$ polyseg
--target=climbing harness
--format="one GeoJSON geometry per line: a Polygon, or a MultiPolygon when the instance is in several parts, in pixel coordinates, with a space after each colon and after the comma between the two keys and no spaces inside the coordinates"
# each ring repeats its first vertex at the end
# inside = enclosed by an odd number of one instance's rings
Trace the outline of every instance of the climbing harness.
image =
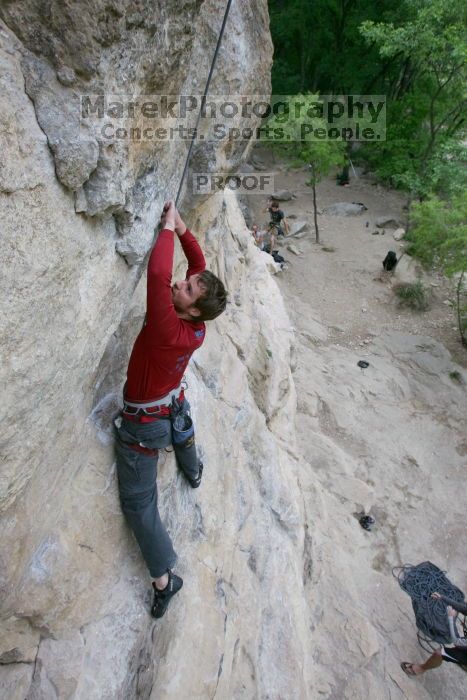
{"type": "MultiPolygon", "coordinates": [[[[395,567],[392,571],[400,586],[411,598],[418,630],[417,635],[420,646],[429,653],[435,650],[439,644],[451,644],[451,638],[445,602],[431,598],[431,593],[436,592],[460,603],[464,603],[464,595],[461,590],[449,581],[444,572],[431,562],[427,561],[416,565],[405,565],[401,567],[395,567]]],[[[466,619],[463,615],[464,636],[466,633],[466,619]]]]}
{"type": "Polygon", "coordinates": [[[146,415],[150,415],[158,411],[148,409],[159,409],[171,406],[173,399],[178,399],[182,391],[185,391],[188,385],[185,379],[183,379],[179,386],[169,392],[164,396],[156,400],[148,402],[132,402],[124,399],[124,405],[123,412],[135,415],[139,414],[140,412],[146,415]]]}

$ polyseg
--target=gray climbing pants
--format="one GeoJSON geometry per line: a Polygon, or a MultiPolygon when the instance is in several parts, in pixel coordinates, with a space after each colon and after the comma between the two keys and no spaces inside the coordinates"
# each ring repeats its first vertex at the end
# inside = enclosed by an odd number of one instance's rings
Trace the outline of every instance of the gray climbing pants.
{"type": "MultiPolygon", "coordinates": [[[[169,535],[160,517],[158,509],[157,474],[158,453],[148,454],[136,450],[129,445],[136,444],[155,451],[169,446],[172,442],[172,421],[168,418],[162,418],[150,423],[137,423],[123,419],[120,427],[116,429],[116,458],[118,481],[121,504],[128,523],[133,531],[152,578],[160,577],[175,564],[177,557],[169,535]]],[[[173,444],[178,466],[191,478],[198,476],[198,462],[193,436],[183,444],[173,444]]],[[[189,411],[189,404],[185,399],[184,408],[189,411]]]]}

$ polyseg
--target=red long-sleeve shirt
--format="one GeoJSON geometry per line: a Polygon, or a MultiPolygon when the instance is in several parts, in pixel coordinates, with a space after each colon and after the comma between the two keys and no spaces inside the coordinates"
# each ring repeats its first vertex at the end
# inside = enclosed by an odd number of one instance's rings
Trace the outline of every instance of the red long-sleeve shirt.
{"type": "MultiPolygon", "coordinates": [[[[174,232],[164,228],[160,233],[149,258],[147,276],[147,311],[145,323],[136,340],[131,355],[128,368],[125,396],[129,401],[140,402],[157,400],[179,385],[192,353],[203,344],[205,333],[205,322],[191,322],[178,317],[172,299],[172,273],[174,250],[174,232]]],[[[179,239],[188,262],[187,278],[204,270],[206,265],[204,256],[198,243],[188,228],[179,239]]]]}

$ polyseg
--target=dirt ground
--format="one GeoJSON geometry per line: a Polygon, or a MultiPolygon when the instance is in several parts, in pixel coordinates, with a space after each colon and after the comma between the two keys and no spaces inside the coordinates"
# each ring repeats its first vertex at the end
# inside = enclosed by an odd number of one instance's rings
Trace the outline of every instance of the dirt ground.
{"type": "MultiPolygon", "coordinates": [[[[449,664],[414,681],[401,672],[400,661],[420,661],[428,656],[418,646],[410,601],[393,580],[392,567],[429,560],[447,572],[452,581],[467,591],[467,570],[465,564],[465,507],[458,495],[465,489],[466,352],[460,343],[454,311],[447,303],[453,299],[452,283],[436,274],[424,280],[431,291],[430,308],[422,313],[400,308],[387,274],[382,273],[382,261],[389,250],[401,252],[403,244],[394,241],[392,229],[374,236],[376,218],[388,214],[405,220],[404,196],[373,183],[370,178],[352,178],[350,187],[339,187],[331,176],[318,186],[318,210],[337,202],[363,202],[368,211],[353,217],[319,216],[321,245],[314,243],[312,198],[305,169],[289,170],[266,152],[257,155],[275,175],[275,188],[293,191],[297,198],[280,204],[290,222],[307,220],[310,228],[304,238],[290,240],[302,253],[296,256],[283,241],[280,251],[290,265],[275,276],[297,336],[297,361],[293,376],[298,395],[296,429],[301,461],[299,480],[304,497],[304,518],[310,537],[311,585],[303,590],[309,604],[316,658],[315,697],[351,700],[367,696],[379,700],[451,700],[466,697],[463,672],[449,664]],[[376,518],[375,530],[368,534],[361,529],[355,516],[362,509],[376,518]],[[359,359],[367,359],[371,366],[362,372],[356,365],[359,359]],[[341,634],[349,609],[353,615],[341,634]],[[454,371],[462,377],[460,383],[452,377],[454,371]]],[[[250,196],[248,202],[253,224],[267,226],[266,197],[250,196]]]]}
{"type": "MultiPolygon", "coordinates": [[[[286,216],[295,215],[297,220],[309,220],[309,229],[305,238],[290,240],[303,252],[299,257],[287,250],[287,242],[281,245],[280,252],[290,264],[288,270],[277,280],[285,297],[292,302],[296,296],[308,298],[318,318],[329,330],[329,342],[336,342],[346,347],[358,346],[385,331],[402,331],[414,334],[428,335],[441,342],[464,367],[467,363],[467,352],[461,347],[454,309],[446,303],[454,299],[453,284],[441,275],[429,275],[430,305],[427,311],[419,312],[400,307],[399,302],[391,287],[389,276],[382,274],[382,261],[389,250],[394,250],[399,258],[405,245],[393,239],[393,229],[385,229],[385,234],[371,235],[377,229],[374,223],[379,216],[392,214],[399,220],[406,221],[405,196],[399,192],[387,189],[365,176],[352,176],[348,187],[337,186],[334,177],[328,177],[319,184],[317,190],[318,212],[336,202],[362,202],[368,208],[362,215],[342,217],[319,214],[320,246],[314,242],[312,190],[306,183],[308,176],[306,169],[290,169],[265,150],[257,155],[275,174],[275,190],[286,189],[297,195],[292,201],[282,202],[281,206],[286,216]]],[[[249,205],[255,222],[262,227],[267,227],[268,215],[262,212],[267,203],[263,196],[249,196],[249,205]]]]}

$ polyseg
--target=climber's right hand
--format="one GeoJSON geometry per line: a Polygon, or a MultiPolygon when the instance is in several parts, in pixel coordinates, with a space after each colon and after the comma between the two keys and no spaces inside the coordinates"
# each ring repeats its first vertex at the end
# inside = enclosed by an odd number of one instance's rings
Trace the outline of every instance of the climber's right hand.
{"type": "Polygon", "coordinates": [[[160,218],[161,224],[163,228],[175,229],[175,205],[173,200],[168,200],[164,205],[162,213],[160,218]]]}

